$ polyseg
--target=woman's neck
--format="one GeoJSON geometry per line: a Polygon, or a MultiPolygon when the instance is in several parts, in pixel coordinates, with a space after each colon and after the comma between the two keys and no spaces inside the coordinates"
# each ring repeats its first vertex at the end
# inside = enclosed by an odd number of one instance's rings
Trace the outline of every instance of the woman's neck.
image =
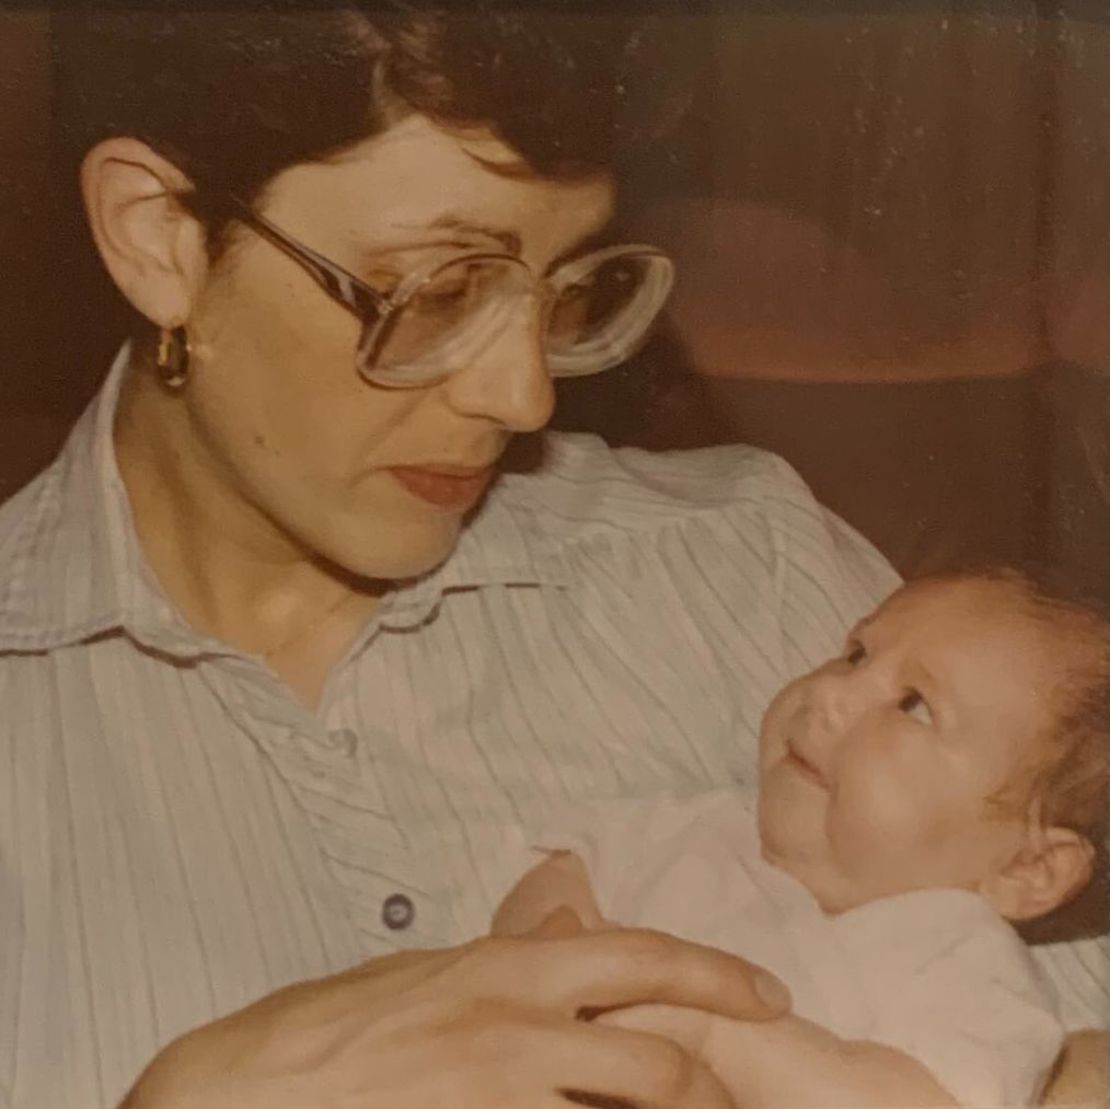
{"type": "Polygon", "coordinates": [[[247,653],[261,655],[307,701],[314,705],[329,671],[377,605],[380,591],[311,555],[242,495],[214,457],[206,453],[186,421],[187,413],[179,398],[167,394],[146,375],[132,373],[123,385],[114,433],[116,458],[143,554],[166,594],[193,627],[247,653]]]}

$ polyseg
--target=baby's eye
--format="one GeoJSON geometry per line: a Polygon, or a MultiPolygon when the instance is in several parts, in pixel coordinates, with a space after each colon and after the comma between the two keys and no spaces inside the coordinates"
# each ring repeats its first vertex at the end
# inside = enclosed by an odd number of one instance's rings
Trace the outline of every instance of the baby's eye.
{"type": "Polygon", "coordinates": [[[924,724],[933,724],[933,714],[928,704],[919,692],[911,689],[905,692],[898,704],[899,711],[924,724]]]}
{"type": "Polygon", "coordinates": [[[857,642],[852,642],[847,645],[844,657],[847,662],[853,666],[857,666],[866,658],[867,654],[866,650],[863,645],[857,642]]]}

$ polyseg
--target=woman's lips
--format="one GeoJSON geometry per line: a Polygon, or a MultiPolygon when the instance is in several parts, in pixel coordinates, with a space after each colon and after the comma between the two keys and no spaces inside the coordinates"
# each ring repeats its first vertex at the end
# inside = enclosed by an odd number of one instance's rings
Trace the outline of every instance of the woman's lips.
{"type": "Polygon", "coordinates": [[[456,468],[444,468],[440,469],[405,466],[394,466],[387,469],[409,492],[428,503],[440,508],[464,511],[478,500],[492,479],[495,471],[492,466],[478,469],[456,468]]]}

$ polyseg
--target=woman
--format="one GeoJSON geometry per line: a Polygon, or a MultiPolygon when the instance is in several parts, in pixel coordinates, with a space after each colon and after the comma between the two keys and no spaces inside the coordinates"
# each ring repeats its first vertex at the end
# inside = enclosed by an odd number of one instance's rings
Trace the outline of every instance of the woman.
{"type": "Polygon", "coordinates": [[[14,1032],[0,1079],[10,1105],[116,1105],[147,1062],[127,1109],[380,1104],[729,1106],[729,1096],[691,1054],[658,1037],[575,1019],[580,1012],[655,1000],[752,1020],[782,1011],[773,980],[725,957],[647,934],[584,936],[563,919],[532,940],[447,946],[480,934],[513,864],[512,829],[538,809],[573,795],[691,791],[747,776],[758,710],[786,673],[829,651],[849,621],[894,580],[863,541],[822,512],[784,465],[756,452],[728,451],[679,460],[613,455],[594,439],[557,439],[532,474],[497,474],[511,437],[541,428],[552,409],[551,374],[600,371],[632,348],[662,301],[671,273],[656,251],[606,242],[614,161],[669,113],[670,93],[658,96],[659,51],[674,47],[669,26],[506,16],[467,20],[407,8],[369,14],[103,17],[72,40],[88,71],[75,90],[89,122],[80,179],[92,233],[109,274],[140,317],[133,337],[58,461],[0,514],[0,748],[11,771],[0,807],[0,1023],[14,1032]]]}

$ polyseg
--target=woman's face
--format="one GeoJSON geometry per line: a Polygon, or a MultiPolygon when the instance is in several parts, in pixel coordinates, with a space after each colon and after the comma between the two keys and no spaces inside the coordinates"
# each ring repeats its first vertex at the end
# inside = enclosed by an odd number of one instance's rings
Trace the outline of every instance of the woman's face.
{"type": "MultiPolygon", "coordinates": [[[[550,416],[554,394],[539,352],[535,313],[525,312],[469,366],[446,381],[418,389],[394,390],[369,385],[357,374],[354,359],[360,325],[348,311],[331,301],[302,269],[262,237],[242,229],[231,249],[211,271],[187,321],[194,354],[189,382],[178,399],[191,426],[192,460],[241,511],[249,527],[364,576],[398,580],[430,570],[452,550],[465,514],[479,500],[512,433],[540,428],[550,416]]],[[[386,288],[410,270],[472,250],[516,252],[539,276],[603,226],[611,213],[612,185],[604,178],[562,184],[503,170],[517,166],[511,151],[485,133],[463,136],[441,130],[423,117],[413,116],[325,164],[299,165],[275,178],[258,209],[283,230],[373,285],[386,288]]]]}

